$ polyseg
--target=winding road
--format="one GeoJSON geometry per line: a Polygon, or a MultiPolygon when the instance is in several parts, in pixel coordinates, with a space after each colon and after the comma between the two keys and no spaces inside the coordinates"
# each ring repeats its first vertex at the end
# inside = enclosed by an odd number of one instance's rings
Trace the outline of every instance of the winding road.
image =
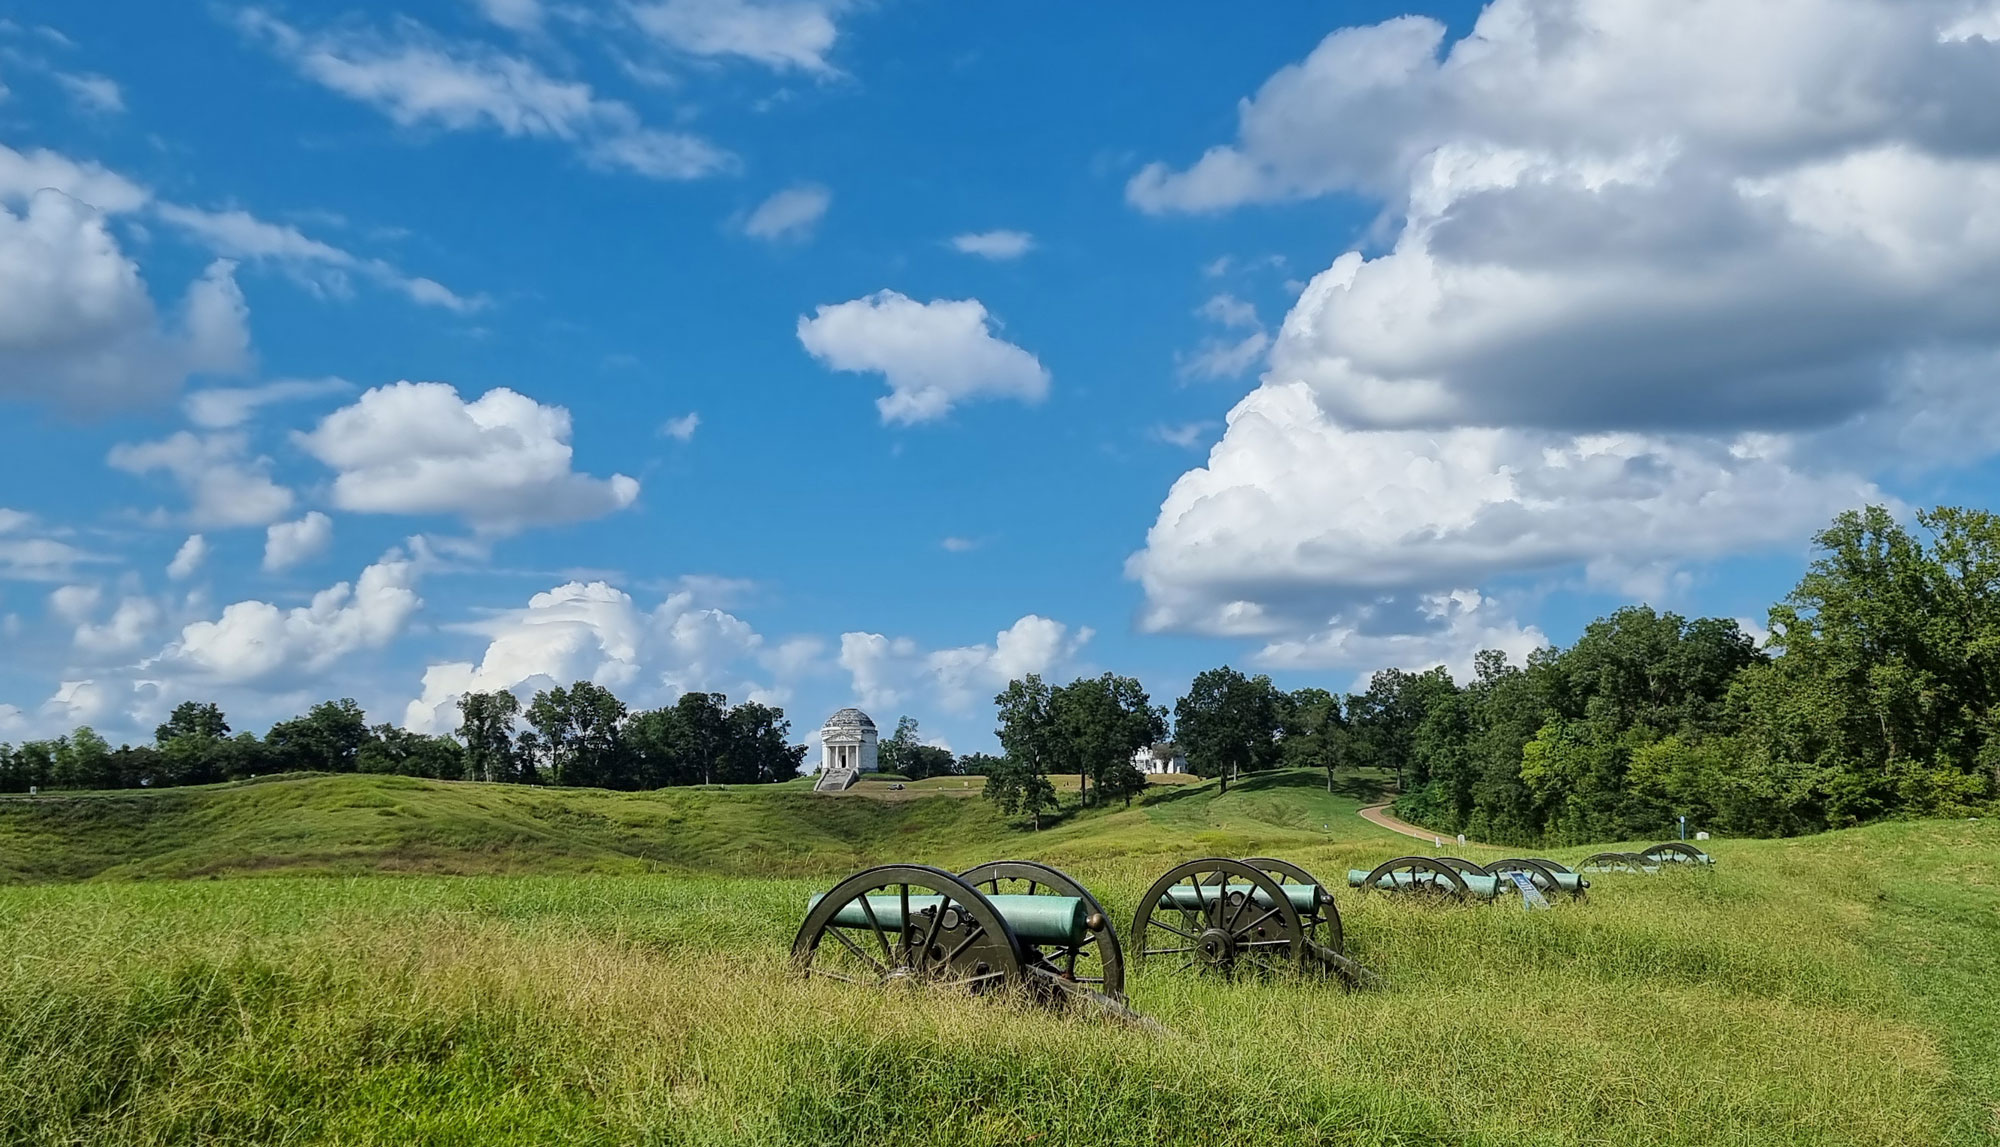
{"type": "Polygon", "coordinates": [[[1359,815],[1364,819],[1378,826],[1400,834],[1441,845],[1443,835],[1433,831],[1408,824],[1388,813],[1389,803],[1385,802],[1360,808],[1359,815]]]}

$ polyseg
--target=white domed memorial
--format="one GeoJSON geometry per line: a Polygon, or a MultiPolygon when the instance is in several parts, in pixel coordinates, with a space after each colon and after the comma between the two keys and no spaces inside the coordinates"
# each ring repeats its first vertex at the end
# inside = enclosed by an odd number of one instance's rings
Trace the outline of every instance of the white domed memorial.
{"type": "Polygon", "coordinates": [[[820,732],[822,759],[815,791],[828,792],[845,791],[862,773],[878,771],[878,730],[871,718],[856,707],[841,708],[827,719],[820,732]]]}

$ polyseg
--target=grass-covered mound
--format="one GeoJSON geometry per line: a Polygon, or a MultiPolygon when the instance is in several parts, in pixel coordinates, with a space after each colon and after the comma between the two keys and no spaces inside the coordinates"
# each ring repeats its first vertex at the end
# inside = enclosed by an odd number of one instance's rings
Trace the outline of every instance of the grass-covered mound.
{"type": "Polygon", "coordinates": [[[0,797],[0,883],[48,880],[170,878],[252,873],[641,873],[683,868],[754,876],[819,874],[918,855],[974,862],[1013,852],[1081,857],[1208,847],[1224,851],[1337,838],[1394,839],[1355,818],[1354,811],[1374,786],[1356,781],[1343,796],[1325,794],[1321,774],[1301,770],[1260,776],[1218,797],[1215,784],[1163,786],[1125,807],[1074,814],[1035,834],[1010,827],[978,793],[979,779],[941,778],[894,790],[876,781],[836,797],[815,795],[807,782],[631,793],[432,781],[394,776],[313,774],[179,789],[0,797]]]}
{"type": "MultiPolygon", "coordinates": [[[[1007,852],[1054,856],[1096,889],[1122,924],[1160,868],[1203,851],[1277,851],[1328,875],[1403,847],[1355,818],[1334,841],[1316,830],[1340,800],[1281,778],[1217,798],[1209,785],[1029,835],[987,821],[907,822],[907,815],[984,817],[983,802],[826,800],[789,812],[781,794],[674,794],[684,825],[711,819],[798,837],[727,865],[768,865],[769,876],[673,872],[425,879],[384,877],[46,884],[0,889],[0,1143],[1144,1143],[1976,1145],[2000,1140],[2000,824],[1902,823],[1790,841],[1715,842],[1715,871],[1601,877],[1589,902],[1531,915],[1506,906],[1437,910],[1341,893],[1351,952],[1389,977],[1386,989],[1350,995],[1328,985],[1207,983],[1142,973],[1129,984],[1134,1003],[1167,1025],[1169,1037],[964,998],[796,980],[783,955],[806,898],[845,865],[841,850],[954,865],[1007,852]]],[[[303,784],[328,857],[327,827],[376,808],[323,796],[420,791],[342,778],[303,784]]],[[[578,867],[653,863],[621,846],[587,856],[574,833],[550,833],[566,845],[498,843],[512,870],[541,854],[578,867]]],[[[246,845],[206,846],[188,812],[172,845],[140,866],[155,873],[246,845]]],[[[622,841],[649,799],[560,793],[616,824],[593,840],[622,841]]],[[[498,800],[488,788],[442,786],[452,800],[498,800]]],[[[259,842],[286,840],[279,806],[259,842]]],[[[247,821],[208,821],[225,834],[249,832],[247,821]]],[[[28,830],[9,819],[8,856],[28,830]]]]}

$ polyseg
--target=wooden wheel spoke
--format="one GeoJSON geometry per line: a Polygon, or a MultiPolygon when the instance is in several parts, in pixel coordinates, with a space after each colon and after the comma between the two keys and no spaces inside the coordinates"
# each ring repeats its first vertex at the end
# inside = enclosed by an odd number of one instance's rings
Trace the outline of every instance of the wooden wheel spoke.
{"type": "Polygon", "coordinates": [[[899,933],[899,944],[902,950],[903,958],[902,962],[906,967],[910,965],[910,914],[909,903],[910,885],[906,882],[899,885],[901,916],[901,927],[899,933]]]}
{"type": "Polygon", "coordinates": [[[1192,952],[1197,950],[1194,946],[1174,948],[1156,949],[1149,948],[1144,950],[1144,955],[1150,956],[1192,952]]]}
{"type": "Polygon", "coordinates": [[[946,910],[953,905],[949,898],[943,898],[934,910],[929,928],[925,935],[921,949],[920,958],[927,959],[943,920],[946,910]]]}
{"type": "Polygon", "coordinates": [[[976,924],[959,943],[959,944],[944,956],[943,963],[949,964],[977,939],[985,934],[984,926],[976,924]]]}
{"type": "Polygon", "coordinates": [[[863,910],[881,946],[884,960],[889,963],[895,962],[895,958],[890,948],[885,931],[876,916],[870,904],[868,895],[865,893],[858,898],[863,910]]]}
{"type": "Polygon", "coordinates": [[[1261,916],[1252,921],[1242,929],[1232,931],[1232,938],[1246,934],[1253,928],[1274,916],[1279,914],[1280,909],[1274,907],[1261,916]]]}
{"type": "Polygon", "coordinates": [[[888,966],[877,960],[866,952],[849,937],[842,929],[836,927],[826,930],[832,935],[857,957],[875,969],[879,973],[887,974],[888,966]]]}
{"type": "Polygon", "coordinates": [[[1195,940],[1199,938],[1195,933],[1179,928],[1158,919],[1148,919],[1149,926],[1158,927],[1190,940],[1195,940]]]}

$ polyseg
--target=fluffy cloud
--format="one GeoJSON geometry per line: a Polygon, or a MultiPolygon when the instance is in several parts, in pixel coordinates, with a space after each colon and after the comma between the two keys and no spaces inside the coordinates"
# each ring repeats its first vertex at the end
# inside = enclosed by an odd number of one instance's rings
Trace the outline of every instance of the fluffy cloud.
{"type": "Polygon", "coordinates": [[[226,527],[265,525],[291,510],[294,494],[271,480],[269,457],[251,457],[245,435],[228,432],[203,435],[182,431],[160,441],[114,446],[106,459],[112,467],[141,475],[161,470],[171,476],[191,501],[187,518],[196,525],[226,527]]]}
{"type": "Polygon", "coordinates": [[[119,214],[134,211],[145,205],[151,197],[146,189],[94,162],[77,161],[45,149],[22,152],[0,145],[0,202],[15,204],[26,202],[37,192],[46,189],[57,190],[106,214],[119,214]]]}
{"type": "Polygon", "coordinates": [[[207,556],[208,546],[202,534],[191,534],[180,547],[165,569],[169,579],[177,581],[184,580],[197,572],[207,556]]]}
{"type": "Polygon", "coordinates": [[[1447,45],[1443,25],[1418,17],[1336,32],[1241,105],[1237,138],[1182,170],[1151,164],[1128,184],[1128,198],[1147,212],[1201,211],[1343,191],[1379,198],[1394,243],[1378,256],[1349,251],[1311,280],[1270,345],[1264,383],[1236,407],[1207,464],[1177,481],[1129,572],[1147,588],[1146,626],[1262,638],[1268,664],[1450,661],[1476,640],[1509,649],[1535,638],[1487,588],[1495,578],[1583,569],[1598,583],[1656,593],[1680,564],[1799,542],[1836,510],[1883,497],[1871,474],[1904,458],[1916,466],[1989,454],[2000,407],[1990,381],[2000,336],[2000,139],[1987,112],[2000,94],[2000,43],[1952,35],[1964,6],[1942,0],[1789,0],[1752,6],[1700,0],[1666,9],[1596,0],[1493,0],[1466,39],[1447,45]]]}
{"type": "MultiPolygon", "coordinates": [[[[0,204],[0,397],[50,401],[81,413],[101,413],[166,397],[189,373],[239,370],[247,355],[246,308],[227,261],[218,261],[187,289],[177,330],[163,327],[136,265],[122,253],[99,211],[59,190],[41,189],[28,194],[21,215],[0,204]]],[[[28,172],[0,172],[0,181],[56,176],[83,180],[92,192],[118,201],[127,186],[107,174],[79,168],[57,171],[44,152],[28,172]]]]}
{"type": "Polygon", "coordinates": [[[1046,396],[1050,375],[1031,352],[992,335],[985,307],[977,300],[938,300],[922,304],[887,289],[862,299],[817,308],[814,316],[799,318],[796,334],[809,353],[832,370],[883,373],[892,393],[876,401],[884,423],[914,423],[944,417],[956,403],[988,397],[1010,397],[1036,403],[1046,396]]]}
{"type": "Polygon", "coordinates": [[[469,404],[448,384],[402,382],[366,391],[356,402],[327,416],[312,432],[295,436],[304,449],[338,472],[332,490],[335,506],[360,513],[456,514],[484,533],[506,533],[534,525],[585,520],[627,507],[639,496],[639,482],[619,473],[604,481],[572,471],[571,424],[566,408],[542,405],[509,389],[493,389],[469,404]]]}
{"type": "Polygon", "coordinates": [[[770,67],[824,74],[833,72],[825,58],[838,36],[832,14],[845,5],[837,0],[778,0],[772,3],[755,0],[662,0],[633,6],[632,13],[640,28],[670,49],[698,56],[734,56],[770,67]]]}
{"type": "Polygon", "coordinates": [[[982,233],[966,233],[955,236],[951,241],[952,248],[960,252],[998,261],[1005,261],[1019,258],[1034,247],[1034,237],[1027,232],[1008,230],[996,230],[982,233]]]}
{"type": "Polygon", "coordinates": [[[831,192],[822,186],[807,184],[786,189],[774,194],[758,206],[743,223],[743,232],[749,236],[769,241],[806,240],[830,206],[831,192]]]}
{"type": "Polygon", "coordinates": [[[308,237],[294,227],[261,220],[241,210],[209,211],[163,202],[154,211],[162,219],[222,254],[236,259],[275,263],[288,269],[293,276],[319,290],[336,295],[347,294],[349,274],[358,274],[398,291],[415,303],[466,313],[485,305],[482,299],[464,297],[427,278],[408,276],[383,260],[361,258],[349,252],[308,237]]]}
{"type": "Polygon", "coordinates": [[[135,651],[146,641],[163,616],[158,604],[144,597],[128,596],[121,600],[110,618],[103,624],[79,623],[74,633],[74,645],[84,652],[100,656],[111,656],[135,651]]]}
{"type": "Polygon", "coordinates": [[[1494,0],[1469,37],[1445,49],[1443,26],[1417,17],[1336,33],[1243,105],[1238,143],[1214,149],[1184,172],[1152,165],[1130,184],[1132,200],[1149,210],[1198,209],[1348,190],[1380,195],[1403,221],[1393,249],[1375,258],[1349,252],[1313,280],[1271,351],[1274,376],[1311,382],[1330,415],[1360,426],[1536,425],[1572,429],[1825,425],[1877,403],[1900,355],[1935,344],[2000,341],[2000,312],[1982,302],[2000,290],[2000,143],[1987,112],[2000,98],[2000,44],[1941,35],[1964,12],[1957,0],[1797,0],[1755,5],[1699,0],[1667,10],[1592,0],[1494,0]]]}
{"type": "Polygon", "coordinates": [[[722,691],[739,698],[775,699],[781,690],[747,676],[763,666],[777,673],[781,680],[801,672],[814,650],[786,642],[770,657],[763,656],[764,639],[744,621],[720,609],[702,606],[690,590],[672,594],[652,611],[641,610],[627,593],[604,582],[571,583],[534,595],[524,609],[507,611],[461,628],[490,639],[479,661],[432,664],[424,674],[421,694],[406,706],[404,725],[420,731],[446,731],[457,727],[456,701],[466,693],[505,690],[523,692],[587,679],[619,691],[630,704],[664,704],[689,691],[722,691]]]}
{"type": "Polygon", "coordinates": [[[354,651],[383,647],[395,638],[422,604],[416,590],[419,573],[415,562],[394,549],[364,569],[354,583],[343,581],[314,595],[309,604],[287,610],[266,601],[246,600],[227,605],[216,620],[191,623],[153,660],[162,667],[187,670],[220,682],[264,681],[320,672],[354,651]]]}
{"type": "Polygon", "coordinates": [[[256,8],[238,15],[239,27],[289,62],[307,78],[335,92],[377,108],[401,126],[429,126],[458,131],[489,129],[511,137],[552,139],[570,144],[588,164],[668,180],[697,179],[731,167],[734,158],[697,136],[648,128],[628,104],[598,97],[587,83],[552,78],[529,61],[478,46],[443,43],[408,21],[399,25],[400,39],[359,32],[305,33],[256,8]]]}
{"type": "Polygon", "coordinates": [[[1320,624],[1376,596],[1475,584],[1491,576],[1594,563],[1608,579],[1660,560],[1703,559],[1806,536],[1839,509],[1885,496],[1863,477],[1802,467],[1783,438],[1746,433],[1729,440],[1616,433],[1576,435],[1502,428],[1465,428],[1440,432],[1355,430],[1327,416],[1304,383],[1262,386],[1238,404],[1206,464],[1175,482],[1141,551],[1127,568],[1147,589],[1146,627],[1269,637],[1320,624]]]}
{"type": "Polygon", "coordinates": [[[965,712],[992,696],[1012,680],[1028,674],[1048,674],[1068,667],[1094,633],[1087,626],[1072,630],[1061,622],[1030,613],[996,635],[992,642],[925,652],[912,639],[865,632],[842,633],[838,664],[849,673],[855,698],[866,708],[892,709],[920,691],[928,694],[949,711],[965,712]]]}
{"type": "Polygon", "coordinates": [[[316,510],[295,521],[275,523],[268,526],[262,568],[268,572],[282,571],[324,553],[332,542],[332,521],[327,515],[316,510]]]}

